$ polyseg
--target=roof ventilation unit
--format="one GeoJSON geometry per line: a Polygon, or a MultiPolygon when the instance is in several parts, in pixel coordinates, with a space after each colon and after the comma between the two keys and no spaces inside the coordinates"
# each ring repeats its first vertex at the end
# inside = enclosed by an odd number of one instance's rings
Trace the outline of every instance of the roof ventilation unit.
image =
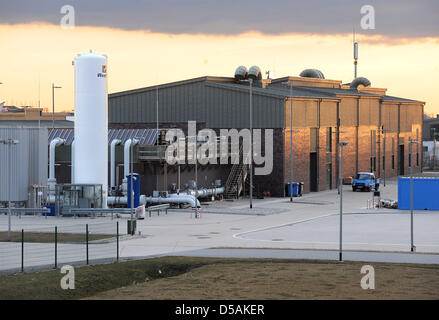
{"type": "Polygon", "coordinates": [[[323,74],[320,70],[314,69],[306,69],[302,71],[299,76],[301,77],[316,78],[321,79],[325,79],[325,78],[323,74]]]}
{"type": "Polygon", "coordinates": [[[352,89],[357,89],[359,85],[364,85],[362,86],[367,87],[371,85],[371,83],[367,78],[363,77],[357,77],[351,82],[350,87],[352,89]]]}
{"type": "Polygon", "coordinates": [[[244,66],[240,66],[236,69],[235,74],[234,79],[238,82],[247,78],[248,72],[247,68],[244,66]]]}
{"type": "Polygon", "coordinates": [[[249,70],[248,74],[248,78],[252,79],[254,81],[258,80],[262,80],[262,74],[261,69],[257,66],[252,66],[249,70]]]}

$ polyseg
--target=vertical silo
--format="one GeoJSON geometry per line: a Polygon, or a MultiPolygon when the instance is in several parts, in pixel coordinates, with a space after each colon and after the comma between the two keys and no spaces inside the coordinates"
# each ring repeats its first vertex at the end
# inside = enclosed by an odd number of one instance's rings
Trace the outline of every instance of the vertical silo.
{"type": "Polygon", "coordinates": [[[75,152],[73,161],[75,166],[74,180],[76,184],[101,184],[103,195],[103,206],[106,207],[107,200],[108,160],[108,132],[107,77],[107,56],[90,52],[90,53],[76,55],[74,63],[75,70],[75,152]]]}

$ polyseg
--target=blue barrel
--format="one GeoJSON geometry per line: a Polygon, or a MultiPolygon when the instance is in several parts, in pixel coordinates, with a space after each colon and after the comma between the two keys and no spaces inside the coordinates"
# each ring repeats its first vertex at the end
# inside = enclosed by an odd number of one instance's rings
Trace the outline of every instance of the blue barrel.
{"type": "Polygon", "coordinates": [[[299,183],[297,182],[287,183],[287,196],[291,196],[291,191],[293,196],[293,197],[297,197],[299,194],[299,183]]]}
{"type": "Polygon", "coordinates": [[[134,208],[138,207],[140,202],[140,178],[139,174],[135,173],[128,175],[126,176],[127,180],[127,206],[128,208],[132,208],[131,203],[131,197],[132,191],[130,190],[135,190],[134,191],[134,208]],[[131,179],[133,183],[133,189],[132,189],[131,184],[131,179]],[[130,178],[132,174],[132,179],[130,178]]]}

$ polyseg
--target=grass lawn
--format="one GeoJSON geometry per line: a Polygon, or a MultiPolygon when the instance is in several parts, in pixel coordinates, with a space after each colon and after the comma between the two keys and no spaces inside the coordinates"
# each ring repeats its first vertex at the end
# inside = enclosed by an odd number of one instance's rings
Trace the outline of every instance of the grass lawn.
{"type": "MultiPolygon", "coordinates": [[[[55,237],[54,233],[36,232],[24,232],[24,239],[25,243],[54,243],[55,237]]],[[[57,233],[57,241],[60,243],[86,243],[86,234],[70,233],[57,233]]],[[[99,240],[111,238],[115,237],[115,235],[103,234],[88,234],[89,241],[99,240]]],[[[21,242],[22,235],[21,232],[13,231],[11,234],[11,242],[21,242]]],[[[8,242],[8,231],[0,231],[0,242],[8,242]]]]}
{"type": "Polygon", "coordinates": [[[11,275],[0,276],[0,299],[170,299],[350,299],[439,299],[439,266],[378,263],[373,263],[375,270],[375,290],[363,290],[360,286],[360,281],[363,275],[359,272],[364,263],[293,260],[197,258],[185,257],[165,257],[153,259],[130,261],[102,265],[75,267],[76,290],[61,290],[59,281],[63,275],[57,270],[11,275]]]}

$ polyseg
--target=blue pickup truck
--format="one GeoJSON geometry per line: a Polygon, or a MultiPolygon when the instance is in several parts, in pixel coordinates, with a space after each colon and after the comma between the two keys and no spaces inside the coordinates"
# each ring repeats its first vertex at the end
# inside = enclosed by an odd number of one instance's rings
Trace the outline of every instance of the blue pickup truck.
{"type": "Polygon", "coordinates": [[[354,192],[358,190],[364,190],[369,191],[373,190],[378,191],[380,183],[380,179],[374,177],[376,176],[372,173],[366,172],[358,172],[352,182],[352,188],[354,192]]]}

